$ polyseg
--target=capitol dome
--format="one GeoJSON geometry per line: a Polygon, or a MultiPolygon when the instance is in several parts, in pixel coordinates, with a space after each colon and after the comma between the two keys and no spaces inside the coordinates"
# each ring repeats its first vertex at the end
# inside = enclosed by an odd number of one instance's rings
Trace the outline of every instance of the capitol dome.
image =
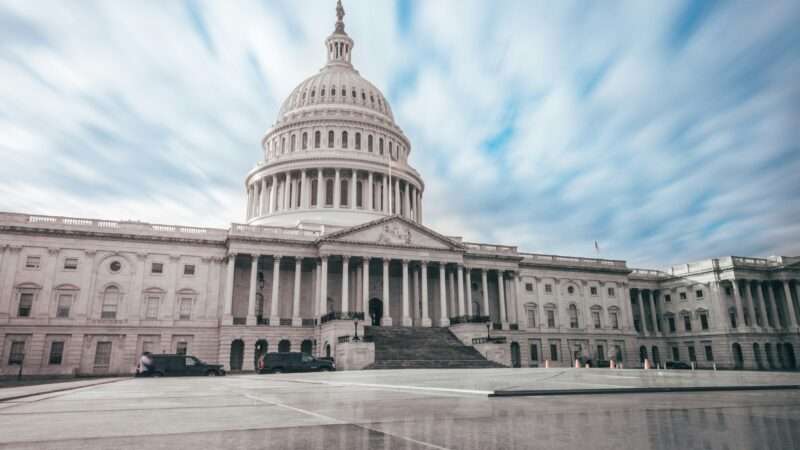
{"type": "Polygon", "coordinates": [[[407,163],[412,145],[395,121],[390,105],[380,90],[360,75],[350,62],[354,43],[345,31],[343,6],[339,0],[336,7],[337,19],[334,32],[324,41],[328,61],[319,72],[299,84],[284,101],[275,122],[262,139],[263,160],[246,176],[247,224],[289,227],[349,227],[390,215],[401,215],[413,221],[421,222],[424,184],[418,172],[407,163]]]}

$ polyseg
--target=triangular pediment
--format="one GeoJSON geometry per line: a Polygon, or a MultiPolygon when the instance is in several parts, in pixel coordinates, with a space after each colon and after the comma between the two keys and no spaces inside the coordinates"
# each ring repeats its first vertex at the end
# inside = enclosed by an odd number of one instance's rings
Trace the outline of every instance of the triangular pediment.
{"type": "Polygon", "coordinates": [[[448,250],[462,250],[463,246],[459,243],[437,233],[430,229],[399,216],[390,216],[333,233],[321,239],[321,241],[332,242],[343,242],[378,245],[382,246],[407,247],[448,250]]]}

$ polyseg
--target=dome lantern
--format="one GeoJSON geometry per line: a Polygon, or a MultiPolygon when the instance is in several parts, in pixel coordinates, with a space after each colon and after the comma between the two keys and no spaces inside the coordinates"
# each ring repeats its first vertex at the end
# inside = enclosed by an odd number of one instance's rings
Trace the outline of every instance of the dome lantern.
{"type": "Polygon", "coordinates": [[[351,62],[351,54],[354,43],[345,31],[345,25],[343,21],[345,12],[340,0],[338,0],[336,9],[337,19],[334,32],[327,38],[325,42],[327,54],[327,65],[343,65],[348,67],[352,67],[351,62]]]}

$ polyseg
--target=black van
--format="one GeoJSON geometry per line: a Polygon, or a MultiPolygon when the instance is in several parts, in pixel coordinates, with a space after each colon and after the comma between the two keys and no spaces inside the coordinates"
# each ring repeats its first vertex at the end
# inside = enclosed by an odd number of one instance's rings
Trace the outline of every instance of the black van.
{"type": "Polygon", "coordinates": [[[301,352],[273,352],[261,357],[258,362],[258,373],[304,372],[315,371],[335,371],[335,363],[331,360],[318,359],[301,352]]]}
{"type": "Polygon", "coordinates": [[[151,370],[138,369],[136,376],[150,376],[154,377],[167,376],[224,376],[225,372],[222,365],[214,364],[208,364],[193,356],[173,354],[153,354],[148,356],[152,362],[151,370]]]}

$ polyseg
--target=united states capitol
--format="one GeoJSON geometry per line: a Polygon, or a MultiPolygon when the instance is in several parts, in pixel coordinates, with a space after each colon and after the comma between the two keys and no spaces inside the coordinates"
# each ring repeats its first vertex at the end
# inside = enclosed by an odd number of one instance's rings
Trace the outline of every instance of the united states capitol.
{"type": "Polygon", "coordinates": [[[345,30],[344,11],[339,4],[334,32],[324,41],[325,63],[320,71],[300,83],[287,97],[272,127],[264,135],[259,159],[244,179],[247,208],[242,222],[224,229],[0,212],[0,374],[16,373],[21,362],[30,374],[131,374],[141,352],[191,354],[233,370],[252,371],[257,357],[269,351],[298,351],[334,358],[343,369],[418,367],[571,367],[576,360],[610,361],[630,368],[681,360],[700,368],[743,369],[795,369],[799,337],[800,257],[716,257],[659,270],[628,267],[627,261],[530,253],[513,246],[473,242],[424,226],[425,181],[408,162],[413,149],[380,89],[362,77],[350,61],[356,44],[345,30]]]}

